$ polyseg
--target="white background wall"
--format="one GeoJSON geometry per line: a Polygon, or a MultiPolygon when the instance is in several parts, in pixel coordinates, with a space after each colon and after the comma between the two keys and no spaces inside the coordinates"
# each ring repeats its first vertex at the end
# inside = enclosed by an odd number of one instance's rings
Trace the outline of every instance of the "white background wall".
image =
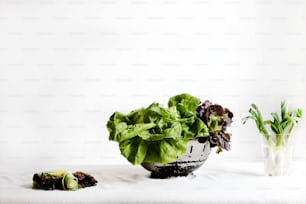
{"type": "MultiPolygon", "coordinates": [[[[169,96],[185,92],[195,95],[203,100],[208,99],[230,108],[235,114],[234,122],[231,129],[232,135],[232,150],[218,155],[212,154],[209,161],[242,160],[259,160],[261,153],[258,133],[253,122],[242,127],[241,118],[245,116],[251,103],[255,103],[266,113],[279,110],[280,101],[285,98],[292,108],[300,106],[306,111],[306,97],[305,93],[306,81],[306,1],[301,0],[181,0],[28,0],[0,0],[0,164],[26,164],[30,165],[63,163],[80,164],[126,163],[125,159],[121,157],[116,143],[108,142],[108,135],[105,125],[108,118],[114,111],[128,112],[133,109],[148,105],[154,101],[166,104],[169,96]]],[[[306,123],[304,119],[297,129],[296,159],[306,160],[306,123]]]]}

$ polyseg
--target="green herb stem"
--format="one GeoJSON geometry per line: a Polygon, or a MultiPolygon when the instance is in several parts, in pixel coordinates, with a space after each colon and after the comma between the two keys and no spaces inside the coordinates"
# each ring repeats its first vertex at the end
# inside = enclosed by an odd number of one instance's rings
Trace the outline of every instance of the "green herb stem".
{"type": "Polygon", "coordinates": [[[281,101],[281,109],[280,114],[279,116],[276,112],[271,113],[273,120],[274,121],[270,120],[263,121],[261,113],[258,108],[255,104],[252,104],[250,109],[249,110],[250,115],[244,118],[243,119],[243,124],[245,124],[247,120],[251,119],[254,120],[260,133],[262,134],[270,146],[274,146],[278,148],[279,147],[287,144],[293,130],[295,126],[300,120],[302,117],[302,109],[298,108],[295,112],[295,113],[288,111],[285,101],[281,101]],[[274,142],[272,137],[270,136],[266,126],[269,126],[275,136],[275,142],[274,142]]]}
{"type": "Polygon", "coordinates": [[[283,143],[284,138],[284,134],[282,133],[283,134],[276,135],[276,139],[277,143],[276,141],[276,147],[280,147],[283,143]]]}

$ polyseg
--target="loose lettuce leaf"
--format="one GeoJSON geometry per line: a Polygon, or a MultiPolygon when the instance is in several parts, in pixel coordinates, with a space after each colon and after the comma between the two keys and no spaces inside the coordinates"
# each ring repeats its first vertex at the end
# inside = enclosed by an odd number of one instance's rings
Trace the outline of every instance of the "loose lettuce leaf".
{"type": "Polygon", "coordinates": [[[213,115],[215,116],[211,116],[209,120],[207,122],[207,126],[209,127],[209,131],[213,133],[221,131],[223,127],[223,123],[222,123],[224,120],[224,116],[213,115]]]}
{"type": "Polygon", "coordinates": [[[123,141],[124,142],[119,143],[119,147],[122,155],[126,157],[128,161],[135,165],[138,164],[142,163],[146,155],[148,148],[148,143],[143,140],[139,137],[136,137],[131,139],[123,141]]]}
{"type": "Polygon", "coordinates": [[[176,161],[178,157],[186,153],[187,145],[188,141],[182,140],[176,140],[168,138],[163,140],[158,141],[150,142],[148,148],[151,151],[148,151],[146,156],[144,162],[153,162],[166,163],[170,163],[176,161]]]}
{"type": "Polygon", "coordinates": [[[162,140],[168,138],[169,138],[176,140],[181,140],[182,128],[179,122],[173,122],[175,123],[171,123],[171,126],[162,130],[161,133],[155,133],[154,129],[152,129],[148,131],[144,131],[138,136],[140,137],[144,140],[149,141],[155,141],[162,140]]]}
{"type": "Polygon", "coordinates": [[[181,135],[184,140],[191,140],[195,138],[196,137],[208,137],[209,135],[209,128],[198,118],[196,116],[193,122],[193,123],[188,124],[184,123],[182,123],[182,135],[181,135]]]}
{"type": "Polygon", "coordinates": [[[134,110],[130,112],[130,113],[126,115],[127,119],[127,122],[130,124],[135,124],[144,123],[144,117],[146,109],[144,108],[139,108],[141,109],[134,110]]]}
{"type": "Polygon", "coordinates": [[[119,144],[120,150],[122,155],[126,157],[128,161],[135,165],[141,164],[143,162],[151,162],[168,163],[176,161],[179,156],[185,154],[187,146],[188,141],[182,140],[175,140],[170,138],[162,140],[154,141],[147,141],[143,140],[139,137],[136,137],[129,140],[126,140],[120,143],[119,144]]]}
{"type": "Polygon", "coordinates": [[[193,117],[196,112],[197,107],[200,103],[200,100],[197,98],[188,94],[184,93],[184,94],[177,95],[170,98],[168,102],[168,106],[170,107],[175,106],[179,112],[182,118],[187,117],[193,117]]]}
{"type": "Polygon", "coordinates": [[[138,135],[142,132],[156,126],[156,124],[152,123],[144,123],[134,124],[128,125],[126,118],[127,117],[122,117],[122,114],[116,112],[110,119],[107,124],[110,134],[109,139],[115,141],[120,142],[134,137],[138,135]]]}

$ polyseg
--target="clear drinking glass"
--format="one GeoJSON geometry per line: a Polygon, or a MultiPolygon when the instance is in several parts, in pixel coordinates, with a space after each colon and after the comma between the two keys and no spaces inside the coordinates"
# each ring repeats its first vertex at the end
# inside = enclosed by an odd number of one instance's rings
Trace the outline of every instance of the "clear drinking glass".
{"type": "Polygon", "coordinates": [[[293,138],[289,138],[286,142],[286,143],[279,145],[272,144],[268,142],[265,138],[262,138],[263,151],[264,161],[264,166],[265,174],[269,176],[283,176],[290,175],[292,171],[293,161],[293,138]]]}

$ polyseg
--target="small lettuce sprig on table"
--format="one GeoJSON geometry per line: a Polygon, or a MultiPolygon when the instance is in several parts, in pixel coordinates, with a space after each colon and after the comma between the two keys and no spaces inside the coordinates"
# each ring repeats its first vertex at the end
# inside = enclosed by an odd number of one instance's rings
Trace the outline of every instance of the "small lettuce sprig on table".
{"type": "Polygon", "coordinates": [[[275,112],[271,113],[273,120],[263,120],[261,112],[255,104],[252,104],[249,110],[250,115],[242,119],[244,125],[249,119],[254,120],[259,131],[263,136],[269,145],[275,147],[279,147],[287,144],[290,138],[291,138],[291,134],[296,124],[301,120],[302,116],[302,108],[297,108],[294,112],[288,110],[287,106],[285,101],[281,101],[281,109],[280,114],[275,112]],[[271,130],[272,132],[274,134],[271,134],[271,130]]]}
{"type": "Polygon", "coordinates": [[[34,189],[53,190],[57,189],[60,190],[65,190],[69,191],[87,187],[94,186],[96,185],[97,181],[94,177],[86,173],[80,171],[72,173],[68,171],[62,170],[54,170],[56,171],[51,171],[39,173],[35,173],[33,176],[33,182],[32,186],[34,189]]]}
{"type": "MultiPolygon", "coordinates": [[[[107,123],[107,128],[109,132],[109,139],[118,142],[121,154],[126,157],[129,162],[135,165],[145,162],[149,162],[170,163],[176,161],[178,157],[186,153],[188,141],[199,137],[204,141],[212,135],[218,135],[217,132],[226,130],[223,125],[225,120],[218,112],[210,112],[209,120],[205,120],[205,116],[201,117],[199,113],[203,108],[199,107],[200,99],[185,93],[174,96],[169,99],[167,109],[158,103],[153,103],[146,108],[142,108],[132,111],[128,114],[117,112],[113,113],[107,123]]],[[[215,145],[228,149],[226,145],[221,144],[223,140],[215,137],[216,140],[215,145]]],[[[228,111],[225,115],[233,116],[228,111]]],[[[228,133],[225,137],[229,137],[228,133]]]]}

